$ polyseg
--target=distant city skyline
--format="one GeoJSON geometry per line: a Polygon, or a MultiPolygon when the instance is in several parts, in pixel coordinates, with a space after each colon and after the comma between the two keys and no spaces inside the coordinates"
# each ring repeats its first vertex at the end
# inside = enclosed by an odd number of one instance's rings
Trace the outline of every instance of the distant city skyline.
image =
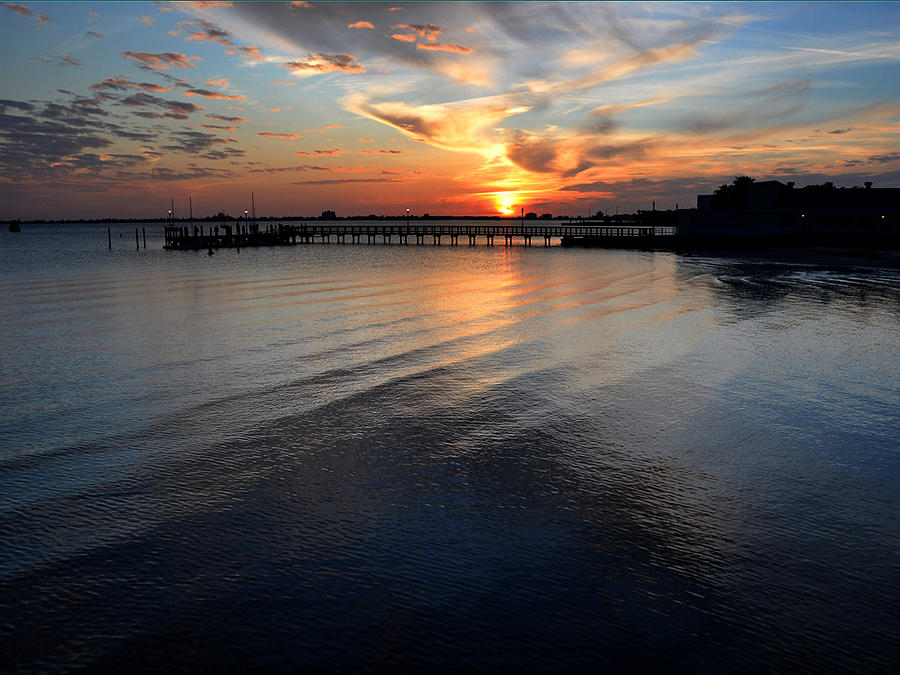
{"type": "Polygon", "coordinates": [[[809,184],[831,179],[838,185],[900,186],[900,3],[727,3],[165,2],[1,2],[0,14],[0,218],[162,218],[174,197],[177,214],[185,215],[190,194],[196,216],[244,212],[254,191],[258,215],[381,214],[514,215],[524,211],[582,216],[593,212],[694,206],[696,197],[739,175],[809,184]]]}

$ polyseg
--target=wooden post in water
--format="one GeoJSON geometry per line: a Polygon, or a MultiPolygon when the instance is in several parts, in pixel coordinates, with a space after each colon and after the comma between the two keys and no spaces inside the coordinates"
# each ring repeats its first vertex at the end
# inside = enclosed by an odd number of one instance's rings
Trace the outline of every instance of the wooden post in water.
{"type": "Polygon", "coordinates": [[[108,227],[108,248],[110,251],[112,247],[111,244],[111,228],[108,227]]]}
{"type": "Polygon", "coordinates": [[[138,232],[138,230],[139,229],[135,228],[136,249],[137,250],[141,249],[140,248],[138,232]]]}
{"type": "Polygon", "coordinates": [[[146,249],[146,231],[144,227],[142,227],[143,244],[143,248],[146,249]]]}

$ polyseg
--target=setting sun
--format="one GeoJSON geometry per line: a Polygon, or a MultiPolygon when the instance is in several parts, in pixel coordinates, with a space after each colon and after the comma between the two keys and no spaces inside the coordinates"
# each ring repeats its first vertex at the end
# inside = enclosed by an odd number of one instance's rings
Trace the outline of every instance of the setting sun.
{"type": "Polygon", "coordinates": [[[503,215],[510,215],[514,214],[516,210],[515,207],[521,196],[519,193],[496,193],[492,195],[497,211],[503,215]]]}

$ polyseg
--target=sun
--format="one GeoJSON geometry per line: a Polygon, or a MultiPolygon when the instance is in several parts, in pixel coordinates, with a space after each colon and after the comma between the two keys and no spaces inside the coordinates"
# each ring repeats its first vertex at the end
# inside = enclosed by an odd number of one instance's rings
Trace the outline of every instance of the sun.
{"type": "Polygon", "coordinates": [[[518,193],[511,193],[494,193],[493,198],[497,211],[504,215],[510,215],[515,213],[515,206],[519,197],[518,193]]]}

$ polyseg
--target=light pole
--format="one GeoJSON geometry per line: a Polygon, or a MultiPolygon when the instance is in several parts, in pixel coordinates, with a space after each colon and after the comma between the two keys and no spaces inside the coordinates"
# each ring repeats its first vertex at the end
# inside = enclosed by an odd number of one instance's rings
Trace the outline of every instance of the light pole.
{"type": "Polygon", "coordinates": [[[248,217],[248,212],[245,208],[244,213],[244,218],[245,224],[248,232],[249,234],[250,229],[248,217]]]}
{"type": "Polygon", "coordinates": [[[406,223],[407,229],[409,226],[410,210],[408,207],[406,210],[406,223]]]}

